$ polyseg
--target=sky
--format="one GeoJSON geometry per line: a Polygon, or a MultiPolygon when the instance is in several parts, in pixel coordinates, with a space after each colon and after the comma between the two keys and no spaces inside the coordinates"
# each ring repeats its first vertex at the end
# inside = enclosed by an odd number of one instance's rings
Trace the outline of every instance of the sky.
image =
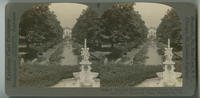
{"type": "Polygon", "coordinates": [[[54,11],[55,15],[56,13],[57,19],[61,22],[61,26],[64,27],[68,27],[72,28],[75,24],[77,19],[80,15],[83,10],[87,8],[87,6],[85,5],[74,3],[52,3],[49,7],[51,11],[54,11]]]}
{"type": "MultiPolygon", "coordinates": [[[[52,3],[49,7],[51,11],[54,11],[55,15],[56,13],[57,19],[61,22],[61,26],[64,27],[68,27],[73,28],[76,22],[76,20],[80,15],[83,10],[87,8],[87,6],[85,5],[73,3],[52,3]]],[[[134,5],[134,9],[139,12],[139,13],[144,21],[145,21],[145,25],[148,27],[154,27],[156,28],[159,24],[166,13],[168,9],[172,8],[166,5],[155,3],[136,3],[136,5],[134,5]]]]}
{"type": "Polygon", "coordinates": [[[136,5],[134,7],[136,11],[138,11],[142,18],[145,22],[145,25],[148,27],[155,27],[155,28],[160,24],[161,20],[164,16],[169,8],[170,9],[172,8],[169,6],[157,3],[136,3],[136,5]]]}

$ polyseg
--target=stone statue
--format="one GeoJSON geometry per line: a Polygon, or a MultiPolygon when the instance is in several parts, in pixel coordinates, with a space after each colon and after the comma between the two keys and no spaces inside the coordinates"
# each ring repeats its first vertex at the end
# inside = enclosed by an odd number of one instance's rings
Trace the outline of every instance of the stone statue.
{"type": "Polygon", "coordinates": [[[172,61],[173,53],[172,52],[172,48],[165,48],[165,57],[166,61],[172,61]]]}
{"type": "Polygon", "coordinates": [[[173,60],[172,62],[173,55],[172,50],[173,48],[170,47],[170,39],[168,39],[168,46],[169,47],[165,48],[164,57],[165,55],[165,60],[164,64],[174,64],[173,60]]]}
{"type": "Polygon", "coordinates": [[[84,61],[89,61],[89,57],[90,55],[88,51],[90,50],[87,48],[82,48],[81,54],[83,62],[84,61]]]}
{"type": "Polygon", "coordinates": [[[81,51],[82,61],[81,60],[80,64],[91,64],[91,62],[89,60],[90,55],[89,52],[89,48],[87,48],[87,40],[85,38],[84,44],[84,48],[80,48],[83,50],[81,51]]]}

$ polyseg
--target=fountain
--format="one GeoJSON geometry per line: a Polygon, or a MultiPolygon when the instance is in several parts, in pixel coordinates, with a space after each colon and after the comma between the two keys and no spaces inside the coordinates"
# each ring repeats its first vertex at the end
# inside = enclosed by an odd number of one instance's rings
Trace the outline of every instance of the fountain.
{"type": "Polygon", "coordinates": [[[97,75],[98,77],[99,73],[93,72],[91,72],[91,68],[92,69],[90,65],[92,64],[89,60],[89,56],[90,56],[89,52],[89,48],[87,48],[87,41],[85,38],[84,45],[84,49],[83,47],[81,53],[82,59],[80,63],[81,65],[81,69],[80,67],[81,71],[79,72],[74,72],[73,75],[77,81],[76,84],[79,87],[100,87],[100,81],[101,80],[97,79],[97,75]]]}
{"type": "Polygon", "coordinates": [[[156,73],[157,75],[161,80],[159,84],[159,86],[164,87],[162,86],[167,87],[175,87],[179,85],[178,80],[178,78],[183,74],[179,72],[175,72],[174,70],[175,70],[174,64],[176,63],[172,61],[173,54],[172,51],[173,48],[170,47],[170,39],[168,39],[168,46],[169,47],[165,48],[165,61],[163,62],[164,66],[164,72],[160,72],[156,73]]]}

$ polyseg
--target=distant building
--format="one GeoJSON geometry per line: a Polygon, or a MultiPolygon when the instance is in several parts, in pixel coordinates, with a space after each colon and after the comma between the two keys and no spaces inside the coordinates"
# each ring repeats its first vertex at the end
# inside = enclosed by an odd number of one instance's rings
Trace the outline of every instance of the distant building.
{"type": "Polygon", "coordinates": [[[156,32],[156,28],[150,27],[148,32],[147,37],[149,39],[155,39],[157,37],[156,32]]]}
{"type": "Polygon", "coordinates": [[[64,28],[63,39],[67,38],[70,39],[72,38],[72,32],[71,28],[67,27],[64,28]]]}

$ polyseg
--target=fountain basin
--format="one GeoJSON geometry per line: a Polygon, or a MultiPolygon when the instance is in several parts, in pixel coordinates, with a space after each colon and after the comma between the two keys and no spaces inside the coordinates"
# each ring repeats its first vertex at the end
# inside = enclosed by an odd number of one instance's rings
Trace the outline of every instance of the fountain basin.
{"type": "Polygon", "coordinates": [[[100,81],[101,80],[97,79],[97,75],[98,77],[99,73],[94,72],[80,71],[82,72],[77,72],[73,73],[73,75],[75,78],[77,82],[76,81],[76,85],[79,85],[81,87],[87,87],[85,88],[90,87],[100,87],[100,81]]]}
{"type": "Polygon", "coordinates": [[[76,78],[80,78],[81,76],[82,74],[82,76],[85,75],[90,76],[92,78],[96,78],[99,74],[100,73],[92,72],[76,72],[72,74],[74,75],[73,76],[76,78]]]}
{"type": "MultiPolygon", "coordinates": [[[[173,76],[178,78],[181,77],[182,73],[178,72],[173,72],[170,74],[173,74],[173,76]]],[[[163,76],[164,72],[158,72],[156,73],[159,78],[163,78],[163,76]]]]}
{"type": "Polygon", "coordinates": [[[183,73],[177,72],[169,72],[163,71],[165,72],[160,72],[156,73],[159,79],[160,79],[159,86],[164,87],[178,87],[182,86],[182,81],[178,81],[182,78],[180,78],[182,74],[183,73]]]}

